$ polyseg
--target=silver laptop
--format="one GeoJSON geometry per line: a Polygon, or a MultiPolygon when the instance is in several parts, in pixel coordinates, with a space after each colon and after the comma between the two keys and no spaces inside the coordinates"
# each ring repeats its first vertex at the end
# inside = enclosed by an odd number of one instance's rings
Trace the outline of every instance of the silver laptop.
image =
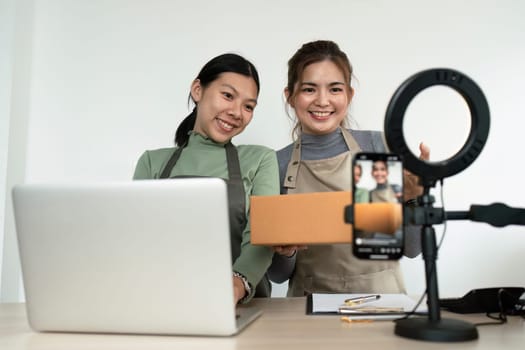
{"type": "Polygon", "coordinates": [[[13,190],[14,208],[29,323],[36,331],[48,331],[225,336],[235,334],[262,313],[252,307],[235,308],[232,279],[232,269],[226,184],[223,180],[214,178],[185,178],[168,180],[146,180],[115,183],[77,184],[28,184],[16,186],[13,190]]]}

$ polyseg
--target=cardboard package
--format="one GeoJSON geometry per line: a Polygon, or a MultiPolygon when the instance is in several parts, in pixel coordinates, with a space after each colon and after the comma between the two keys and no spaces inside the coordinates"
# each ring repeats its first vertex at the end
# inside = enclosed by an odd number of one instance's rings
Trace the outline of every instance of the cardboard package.
{"type": "Polygon", "coordinates": [[[344,208],[352,202],[351,192],[339,191],[337,192],[323,192],[269,196],[252,196],[250,212],[251,232],[251,243],[255,245],[274,245],[307,244],[352,243],[352,226],[344,222],[344,208]]]}
{"type": "MultiPolygon", "coordinates": [[[[251,229],[251,243],[255,245],[286,245],[352,243],[353,225],[345,222],[345,208],[352,204],[351,191],[338,191],[336,192],[322,192],[268,196],[252,196],[250,213],[251,229]]],[[[355,228],[372,232],[383,232],[393,234],[402,223],[402,208],[400,204],[394,203],[357,203],[354,208],[355,221],[355,228]]]]}

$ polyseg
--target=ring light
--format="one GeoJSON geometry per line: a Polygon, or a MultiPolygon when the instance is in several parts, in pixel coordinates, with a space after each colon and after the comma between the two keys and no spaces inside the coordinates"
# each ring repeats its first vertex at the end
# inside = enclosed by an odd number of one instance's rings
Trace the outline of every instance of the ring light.
{"type": "MultiPolygon", "coordinates": [[[[437,280],[436,262],[438,249],[433,225],[442,223],[447,220],[469,220],[488,223],[498,227],[509,225],[525,225],[525,209],[511,208],[501,203],[496,203],[488,206],[472,205],[469,211],[444,212],[444,208],[433,207],[434,198],[430,193],[430,187],[435,186],[437,180],[457,174],[469,166],[480,154],[487,140],[490,123],[490,115],[487,101],[479,86],[465,75],[455,70],[442,68],[423,71],[408,78],[395,92],[387,108],[384,126],[385,138],[391,151],[403,157],[405,168],[419,176],[423,191],[414,202],[404,206],[405,223],[421,227],[421,247],[425,268],[428,317],[406,317],[395,320],[395,334],[408,338],[431,341],[451,342],[478,339],[478,333],[475,325],[465,321],[441,318],[437,280]],[[424,89],[436,85],[445,85],[457,91],[465,100],[471,113],[471,128],[466,142],[458,152],[446,161],[430,162],[419,159],[410,152],[403,134],[403,119],[407,108],[412,99],[424,89]]],[[[349,205],[346,209],[345,220],[350,224],[354,220],[348,214],[349,205]]]]}
{"type": "Polygon", "coordinates": [[[404,318],[396,321],[395,333],[401,336],[415,339],[435,341],[463,341],[479,338],[475,326],[467,322],[451,319],[441,318],[439,308],[436,267],[437,250],[435,232],[432,225],[442,223],[448,215],[442,209],[433,207],[434,198],[430,195],[429,188],[435,186],[436,181],[453,175],[468,167],[480,154],[488,136],[490,121],[488,104],[480,88],[469,78],[460,72],[449,69],[430,69],[416,74],[407,79],[395,92],[387,108],[384,127],[386,141],[391,151],[402,156],[405,168],[420,177],[420,183],[424,189],[423,194],[417,198],[417,206],[406,211],[410,214],[412,223],[421,225],[422,254],[425,264],[427,291],[428,318],[404,318]],[[420,159],[410,152],[403,134],[403,119],[407,108],[412,99],[424,89],[436,85],[445,85],[457,91],[465,100],[471,113],[471,128],[466,142],[458,152],[447,160],[436,162],[428,162],[420,159]]]}
{"type": "Polygon", "coordinates": [[[436,181],[456,174],[468,167],[480,154],[487,140],[490,123],[489,107],[483,92],[475,82],[465,75],[452,69],[430,69],[418,73],[407,79],[396,91],[390,101],[387,109],[384,123],[385,137],[390,150],[394,153],[400,154],[403,158],[405,168],[421,177],[422,185],[434,186],[436,181]],[[449,159],[437,162],[428,162],[420,159],[410,152],[403,133],[403,123],[404,115],[409,104],[414,97],[423,90],[434,85],[445,85],[455,90],[465,99],[471,114],[471,129],[467,140],[461,149],[449,159]]]}

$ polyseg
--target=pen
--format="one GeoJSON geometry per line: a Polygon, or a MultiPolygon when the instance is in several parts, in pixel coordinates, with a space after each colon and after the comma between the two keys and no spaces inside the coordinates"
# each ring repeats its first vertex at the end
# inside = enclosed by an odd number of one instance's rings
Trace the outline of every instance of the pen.
{"type": "Polygon", "coordinates": [[[352,319],[346,316],[342,316],[344,317],[341,317],[341,321],[348,323],[370,323],[374,321],[371,319],[352,319]]]}
{"type": "Polygon", "coordinates": [[[380,299],[380,295],[366,295],[368,296],[364,296],[347,299],[345,300],[345,304],[350,306],[359,305],[368,302],[374,301],[380,299]]]}

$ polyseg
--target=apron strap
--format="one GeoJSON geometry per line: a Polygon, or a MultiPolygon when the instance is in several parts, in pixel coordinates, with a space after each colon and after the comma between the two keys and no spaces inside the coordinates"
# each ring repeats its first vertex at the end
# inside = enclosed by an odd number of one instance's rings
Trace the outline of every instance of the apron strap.
{"type": "Polygon", "coordinates": [[[284,188],[296,188],[296,182],[297,176],[299,169],[299,165],[301,157],[301,137],[294,143],[290,162],[288,164],[286,175],[284,181],[284,188]]]}
{"type": "MultiPolygon", "coordinates": [[[[229,180],[232,181],[242,182],[239,159],[236,147],[229,141],[225,146],[227,165],[228,166],[229,180]]],[[[244,185],[243,188],[244,193],[244,185]]]]}
{"type": "Polygon", "coordinates": [[[187,142],[183,144],[183,145],[176,149],[168,161],[162,172],[160,176],[160,179],[165,179],[169,178],[172,170],[179,158],[181,154],[183,149],[187,146],[187,142]]]}
{"type": "Polygon", "coordinates": [[[353,155],[354,155],[359,152],[361,152],[361,149],[354,137],[351,134],[346,128],[340,128],[344,139],[347,146],[353,155]]]}
{"type": "Polygon", "coordinates": [[[227,189],[230,209],[230,221],[231,223],[235,222],[237,224],[230,224],[232,233],[238,230],[237,234],[232,234],[232,256],[235,260],[240,254],[240,247],[242,238],[242,234],[247,224],[247,219],[245,214],[246,208],[246,198],[244,186],[242,179],[237,149],[230,141],[225,146],[226,155],[229,177],[227,189]],[[237,242],[233,241],[237,239],[241,239],[237,242]]]}

